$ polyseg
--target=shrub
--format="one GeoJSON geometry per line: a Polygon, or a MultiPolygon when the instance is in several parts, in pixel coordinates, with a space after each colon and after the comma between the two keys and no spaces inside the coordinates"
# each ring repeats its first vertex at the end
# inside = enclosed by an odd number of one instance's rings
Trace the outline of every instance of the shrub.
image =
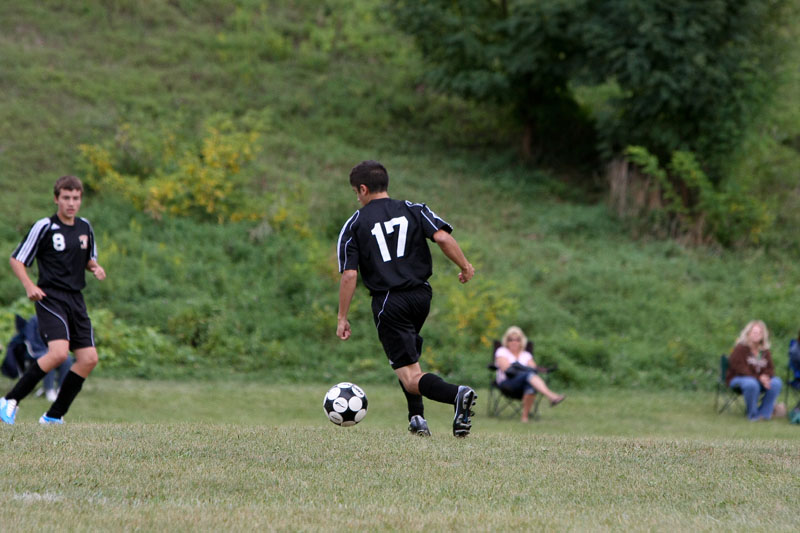
{"type": "Polygon", "coordinates": [[[238,123],[223,115],[217,115],[205,120],[198,138],[180,139],[174,129],[164,128],[156,135],[148,127],[127,123],[120,125],[112,142],[96,145],[79,145],[84,162],[87,185],[98,192],[115,192],[121,194],[137,208],[158,219],[166,215],[187,216],[204,219],[209,217],[220,223],[227,221],[254,220],[264,216],[249,200],[245,186],[246,180],[237,179],[243,167],[253,160],[258,150],[257,140],[265,126],[261,117],[248,117],[238,123]]]}
{"type": "Polygon", "coordinates": [[[628,181],[626,185],[612,190],[612,194],[631,194],[631,190],[638,190],[639,198],[615,198],[614,202],[619,206],[628,203],[635,204],[632,213],[640,217],[644,215],[655,223],[656,227],[670,236],[695,244],[715,242],[728,246],[741,242],[757,243],[762,233],[770,226],[771,222],[766,206],[747,191],[727,181],[722,185],[715,187],[705,174],[692,152],[675,151],[666,169],[661,167],[657,158],[642,146],[629,146],[626,151],[628,161],[638,168],[644,178],[631,173],[625,177],[628,181]],[[634,188],[630,182],[639,180],[634,188]]]}

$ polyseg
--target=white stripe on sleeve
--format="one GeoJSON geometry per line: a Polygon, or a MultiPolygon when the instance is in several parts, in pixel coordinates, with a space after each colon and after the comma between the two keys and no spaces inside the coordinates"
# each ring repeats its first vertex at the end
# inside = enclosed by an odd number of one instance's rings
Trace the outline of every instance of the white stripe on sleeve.
{"type": "Polygon", "coordinates": [[[343,226],[337,240],[337,257],[340,274],[344,271],[344,267],[346,263],[346,248],[350,241],[350,239],[343,245],[342,240],[345,233],[349,228],[357,219],[360,215],[360,211],[356,211],[347,221],[343,226]]]}
{"type": "Polygon", "coordinates": [[[38,248],[39,243],[47,230],[49,229],[51,222],[50,218],[43,218],[34,223],[25,239],[17,248],[11,256],[29,267],[32,264],[38,248]]]}

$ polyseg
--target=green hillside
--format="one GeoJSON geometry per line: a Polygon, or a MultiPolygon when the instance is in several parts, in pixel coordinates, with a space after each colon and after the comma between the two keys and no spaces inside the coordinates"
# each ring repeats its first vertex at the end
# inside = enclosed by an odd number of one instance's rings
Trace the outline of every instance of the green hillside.
{"type": "MultiPolygon", "coordinates": [[[[367,293],[360,288],[351,315],[354,338],[344,343],[335,338],[338,280],[334,245],[341,225],[358,206],[346,179],[351,166],[364,159],[379,159],[389,168],[392,196],[426,202],[456,228],[454,233],[478,272],[472,283],[459,285],[455,268],[435,249],[434,306],[425,329],[424,368],[480,384],[486,381],[490,342],[515,323],[536,341],[538,362],[560,364],[555,385],[711,388],[718,354],[729,349],[746,321],[761,317],[770,326],[776,361],[785,366],[785,346],[800,327],[796,222],[798,158],[793,135],[800,135],[796,80],[749,141],[739,172],[765,180],[764,198],[777,222],[760,244],[736,249],[690,248],[641,234],[632,224],[614,218],[597,192],[600,179],[523,164],[513,147],[520,133],[507,125],[503,111],[437,95],[419,81],[423,65],[410,40],[393,29],[379,0],[266,2],[246,1],[96,1],[73,3],[23,1],[5,4],[0,22],[0,179],[3,185],[0,243],[9,254],[33,221],[52,212],[50,189],[57,176],[75,172],[88,183],[82,214],[93,222],[107,281],[90,280],[86,295],[96,328],[101,361],[97,371],[109,375],[152,377],[209,377],[233,375],[268,381],[332,380],[393,381],[374,332],[367,293]]],[[[32,313],[11,270],[0,278],[0,341],[10,336],[13,312],[32,313]]]]}

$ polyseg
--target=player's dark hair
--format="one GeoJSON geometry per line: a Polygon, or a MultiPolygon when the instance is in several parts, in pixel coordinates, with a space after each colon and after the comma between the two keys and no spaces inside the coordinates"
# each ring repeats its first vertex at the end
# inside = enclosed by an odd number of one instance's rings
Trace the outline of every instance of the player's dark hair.
{"type": "Polygon", "coordinates": [[[358,188],[361,185],[365,185],[371,193],[382,192],[387,190],[389,181],[388,173],[383,165],[376,161],[368,160],[360,163],[353,168],[350,173],[349,178],[351,186],[358,188]]]}
{"type": "Polygon", "coordinates": [[[83,193],[83,186],[81,181],[78,177],[70,175],[60,177],[55,183],[54,188],[54,195],[57,199],[60,195],[61,190],[76,190],[83,193]]]}

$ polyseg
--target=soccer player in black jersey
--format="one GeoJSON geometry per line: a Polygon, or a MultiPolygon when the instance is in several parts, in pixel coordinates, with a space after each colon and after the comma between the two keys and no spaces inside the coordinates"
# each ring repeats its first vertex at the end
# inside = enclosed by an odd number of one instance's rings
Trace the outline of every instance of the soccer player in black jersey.
{"type": "Polygon", "coordinates": [[[339,236],[337,247],[340,280],[337,337],[346,341],[351,335],[351,328],[347,317],[360,270],[362,281],[371,293],[374,319],[380,341],[405,393],[409,411],[409,432],[428,437],[430,432],[424,417],[422,397],[456,406],[452,434],[462,438],[469,434],[476,395],[472,388],[448,383],[435,374],[422,372],[419,363],[423,338],[419,335],[430,310],[432,290],[427,280],[432,275],[432,260],[426,239],[434,241],[449,259],[460,268],[459,281],[466,284],[474,275],[474,269],[451,234],[452,227],[425,205],[390,198],[387,191],[389,178],[386,169],[377,161],[364,161],[350,170],[350,183],[362,208],[355,212],[344,225],[339,236]]]}
{"type": "Polygon", "coordinates": [[[0,400],[0,419],[7,424],[14,424],[19,402],[28,395],[48,372],[63,363],[71,349],[76,359],[63,382],[57,398],[46,413],[39,418],[40,425],[63,424],[63,417],[81,388],[84,381],[97,364],[98,357],[94,342],[92,326],[86,309],[81,291],[85,286],[85,270],[90,271],[99,281],[106,278],[105,270],[98,264],[93,231],[89,221],[77,216],[82,201],[83,185],[76,176],[63,176],[56,181],[54,191],[57,213],[48,218],[43,218],[34,223],[25,238],[15,250],[10,259],[11,268],[24,287],[28,298],[34,302],[41,335],[48,345],[48,352],[33,363],[8,394],[0,400]],[[38,261],[39,283],[33,284],[25,269],[32,264],[34,259],[38,261]]]}

